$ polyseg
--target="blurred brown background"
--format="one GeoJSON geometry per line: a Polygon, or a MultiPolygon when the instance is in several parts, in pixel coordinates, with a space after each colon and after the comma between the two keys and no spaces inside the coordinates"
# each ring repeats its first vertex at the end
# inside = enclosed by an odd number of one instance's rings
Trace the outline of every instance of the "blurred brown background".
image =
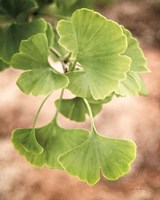
{"type": "MultiPolygon", "coordinates": [[[[115,99],[110,103],[104,107],[103,111],[96,117],[96,123],[98,131],[105,135],[119,138],[132,139],[136,142],[138,150],[137,154],[137,158],[133,164],[130,173],[121,178],[117,181],[108,181],[102,178],[99,183],[91,187],[75,178],[68,176],[64,171],[44,169],[40,170],[33,167],[22,157],[14,150],[10,140],[11,132],[14,128],[21,127],[31,127],[36,112],[43,98],[39,97],[26,96],[18,89],[15,82],[18,77],[20,72],[12,69],[9,69],[0,73],[0,200],[94,200],[160,200],[160,1],[156,0],[135,0],[129,1],[125,0],[121,1],[113,1],[106,7],[99,7],[98,10],[104,15],[122,24],[132,32],[139,40],[141,46],[148,61],[148,65],[153,73],[144,74],[144,78],[149,92],[149,97],[132,97],[115,99]]],[[[42,125],[49,121],[55,110],[54,105],[54,100],[60,92],[56,92],[49,100],[42,110],[38,125],[42,125]]],[[[89,122],[80,124],[74,123],[60,116],[58,123],[64,127],[89,127],[89,122]]]]}

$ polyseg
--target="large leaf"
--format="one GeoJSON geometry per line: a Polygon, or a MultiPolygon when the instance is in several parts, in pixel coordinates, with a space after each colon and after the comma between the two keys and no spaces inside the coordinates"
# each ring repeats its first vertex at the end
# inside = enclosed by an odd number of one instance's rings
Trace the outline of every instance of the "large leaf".
{"type": "Polygon", "coordinates": [[[90,10],[84,9],[79,10],[75,11],[71,18],[71,21],[61,20],[58,24],[57,30],[60,36],[59,43],[67,50],[72,53],[72,59],[74,59],[84,67],[82,71],[73,73],[67,77],[71,78],[70,83],[68,88],[76,95],[82,97],[88,97],[88,94],[93,96],[94,99],[103,99],[111,93],[117,88],[119,81],[125,78],[126,74],[130,67],[131,62],[130,58],[126,56],[120,54],[124,53],[127,47],[127,41],[125,36],[123,33],[121,26],[114,22],[105,18],[99,14],[90,10]]]}
{"type": "Polygon", "coordinates": [[[20,42],[27,39],[33,35],[34,35],[38,33],[45,33],[45,32],[47,29],[47,24],[44,20],[40,19],[39,20],[35,20],[31,22],[27,23],[16,24],[16,23],[9,26],[10,27],[1,28],[0,31],[0,58],[4,61],[8,63],[10,63],[11,57],[16,53],[19,51],[20,42]]]}
{"type": "Polygon", "coordinates": [[[26,14],[30,11],[36,8],[37,8],[37,4],[35,0],[26,0],[28,1],[24,0],[0,0],[0,15],[7,15],[13,18],[18,18],[16,17],[22,14],[24,15],[26,12],[26,14]]]}
{"type": "Polygon", "coordinates": [[[35,131],[36,140],[41,147],[44,150],[39,153],[41,151],[37,151],[37,145],[35,145],[35,149],[33,143],[35,140],[31,140],[29,139],[33,133],[32,134],[32,129],[16,129],[13,133],[12,138],[12,142],[14,146],[19,152],[22,155],[26,158],[29,162],[38,167],[42,167],[46,165],[51,168],[62,169],[61,165],[59,164],[57,160],[59,156],[60,155],[65,152],[74,148],[79,145],[83,142],[88,138],[88,132],[82,129],[64,129],[60,127],[54,122],[55,123],[52,122],[45,126],[40,128],[36,128],[35,131]]]}
{"type": "Polygon", "coordinates": [[[48,60],[49,50],[48,43],[47,39],[45,35],[40,33],[32,37],[25,41],[22,41],[20,47],[20,53],[15,54],[13,57],[11,62],[12,66],[16,68],[25,70],[29,70],[21,75],[17,82],[17,84],[23,92],[27,94],[31,93],[36,96],[37,95],[44,95],[54,91],[60,88],[66,87],[68,83],[68,78],[63,75],[55,71],[49,64],[48,60]]]}
{"type": "Polygon", "coordinates": [[[124,140],[107,138],[100,135],[94,132],[86,141],[74,149],[69,151],[70,152],[65,153],[59,157],[59,161],[64,169],[70,174],[77,177],[91,185],[94,185],[100,178],[100,169],[102,172],[103,176],[110,180],[115,180],[129,172],[130,168],[130,164],[132,163],[135,158],[136,152],[136,147],[134,143],[130,141],[124,140]]]}
{"type": "MultiPolygon", "coordinates": [[[[85,104],[83,99],[78,97],[76,97],[72,99],[67,99],[57,100],[56,103],[57,108],[59,108],[60,113],[64,115],[66,117],[70,119],[78,122],[82,122],[86,120],[86,114],[88,114],[88,110],[85,104]]],[[[94,116],[98,114],[101,110],[102,108],[102,104],[96,104],[90,103],[91,108],[94,116]]]]}

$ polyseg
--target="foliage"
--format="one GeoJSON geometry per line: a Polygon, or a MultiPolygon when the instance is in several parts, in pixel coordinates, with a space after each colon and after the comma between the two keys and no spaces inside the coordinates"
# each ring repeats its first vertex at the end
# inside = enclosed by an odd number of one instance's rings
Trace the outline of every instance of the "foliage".
{"type": "Polygon", "coordinates": [[[50,168],[64,170],[70,174],[77,177],[93,186],[100,178],[100,170],[103,176],[110,180],[115,180],[127,173],[136,156],[136,146],[133,141],[109,138],[100,135],[97,131],[94,124],[94,118],[102,109],[103,105],[109,103],[113,98],[120,97],[140,95],[146,95],[146,91],[144,83],[140,74],[149,71],[146,65],[146,61],[137,41],[127,29],[113,21],[106,18],[100,14],[91,10],[85,8],[76,10],[78,8],[90,6],[91,1],[83,1],[73,0],[69,2],[65,0],[38,0],[20,1],[0,0],[0,18],[2,22],[0,28],[0,72],[10,66],[17,69],[24,70],[17,81],[18,87],[26,94],[31,94],[35,96],[44,95],[45,98],[37,112],[32,128],[18,129],[14,130],[12,136],[12,141],[14,146],[19,152],[23,156],[31,163],[40,168],[46,166],[50,168]],[[36,129],[36,123],[42,107],[46,101],[54,91],[61,88],[61,94],[59,99],[55,103],[57,111],[50,123],[42,127],[36,129]],[[60,113],[71,120],[82,122],[86,121],[86,115],[90,116],[91,124],[91,132],[83,129],[65,129],[59,126],[57,121],[58,113],[60,113]],[[63,95],[66,88],[73,93],[74,97],[70,99],[65,99],[63,95]],[[57,71],[53,64],[58,61],[61,63],[63,72],[57,71]],[[52,59],[52,63],[48,61],[52,59]]]}

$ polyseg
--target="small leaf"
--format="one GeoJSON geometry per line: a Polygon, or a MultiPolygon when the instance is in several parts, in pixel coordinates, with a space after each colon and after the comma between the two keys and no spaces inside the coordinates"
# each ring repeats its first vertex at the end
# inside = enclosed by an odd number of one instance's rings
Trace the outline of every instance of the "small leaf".
{"type": "Polygon", "coordinates": [[[128,70],[129,70],[131,62],[130,58],[126,56],[120,54],[124,53],[127,47],[127,41],[125,36],[123,33],[121,26],[114,22],[105,18],[99,14],[90,10],[85,9],[81,9],[74,12],[72,16],[70,21],[62,20],[58,23],[57,31],[60,36],[60,40],[59,41],[60,45],[70,52],[72,52],[72,58],[82,65],[83,70],[79,72],[74,72],[68,73],[68,77],[70,81],[68,88],[77,96],[81,97],[86,98],[91,95],[95,99],[103,99],[108,96],[117,88],[119,81],[124,79],[128,70]]]}
{"type": "Polygon", "coordinates": [[[38,33],[45,33],[47,26],[45,21],[41,19],[37,20],[35,20],[31,22],[27,23],[13,24],[8,27],[2,28],[0,30],[0,58],[5,62],[10,63],[10,61],[13,55],[19,51],[20,42],[27,39],[33,35],[37,34],[38,33]]]}
{"type": "Polygon", "coordinates": [[[22,155],[26,158],[29,162],[38,167],[42,167],[46,165],[50,168],[61,169],[62,169],[61,165],[58,163],[57,158],[63,153],[74,148],[79,145],[83,142],[88,138],[88,132],[82,129],[64,129],[60,127],[55,123],[52,122],[45,126],[40,128],[36,128],[35,130],[35,134],[38,144],[43,148],[43,152],[40,153],[42,154],[34,154],[33,151],[32,144],[34,141],[30,139],[28,139],[28,135],[30,134],[32,129],[16,129],[13,133],[12,138],[12,142],[14,146],[19,152],[22,155]],[[27,144],[27,151],[24,147],[24,139],[27,144]]]}
{"type": "Polygon", "coordinates": [[[35,154],[41,154],[43,152],[43,148],[42,147],[37,141],[35,135],[35,129],[18,129],[15,131],[16,133],[12,139],[13,139],[13,142],[15,142],[21,146],[20,148],[26,149],[24,150],[27,152],[29,152],[35,154]]]}
{"type": "Polygon", "coordinates": [[[59,161],[63,168],[70,174],[77,177],[91,185],[97,183],[100,178],[100,168],[104,177],[110,180],[115,180],[129,172],[130,168],[130,164],[132,163],[135,158],[136,152],[136,147],[134,143],[130,141],[117,139],[112,139],[101,136],[98,134],[92,133],[92,135],[83,143],[77,147],[64,154],[59,157],[59,161]]]}
{"type": "Polygon", "coordinates": [[[1,60],[0,61],[0,71],[2,71],[9,67],[9,65],[5,63],[1,60]]]}
{"type": "Polygon", "coordinates": [[[30,70],[29,71],[22,73],[20,77],[17,82],[17,84],[22,91],[27,94],[31,93],[36,96],[37,95],[45,95],[56,90],[67,86],[68,84],[68,78],[65,76],[55,71],[49,64],[48,60],[49,50],[48,43],[47,39],[45,35],[40,33],[34,36],[33,36],[26,41],[22,41],[20,47],[20,53],[15,54],[13,57],[11,62],[13,67],[20,69],[26,70],[30,70]]]}
{"type": "MultiPolygon", "coordinates": [[[[72,99],[67,99],[57,100],[56,103],[55,102],[57,109],[60,105],[60,110],[59,110],[61,114],[62,114],[66,117],[70,119],[78,122],[82,122],[86,120],[86,114],[88,114],[88,111],[84,102],[82,98],[76,97],[72,99]]],[[[94,117],[95,116],[100,112],[102,108],[102,104],[90,104],[94,117]]]]}
{"type": "Polygon", "coordinates": [[[130,32],[126,29],[123,27],[122,26],[123,31],[127,38],[128,46],[124,54],[128,56],[132,59],[131,68],[130,70],[136,72],[147,72],[151,71],[147,68],[147,62],[146,58],[145,58],[143,53],[136,38],[134,38],[130,32]]]}

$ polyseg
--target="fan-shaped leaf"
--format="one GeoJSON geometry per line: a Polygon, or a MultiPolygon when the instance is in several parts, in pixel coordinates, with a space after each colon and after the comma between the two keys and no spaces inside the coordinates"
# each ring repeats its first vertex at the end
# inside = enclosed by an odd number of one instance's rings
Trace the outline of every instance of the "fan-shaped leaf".
{"type": "Polygon", "coordinates": [[[55,71],[49,64],[48,60],[49,50],[48,43],[47,39],[45,35],[40,33],[34,36],[33,36],[26,41],[22,41],[21,45],[20,46],[20,53],[15,54],[13,57],[11,62],[13,67],[20,69],[27,70],[31,70],[22,74],[18,80],[17,83],[21,90],[27,94],[31,93],[36,96],[37,95],[44,95],[57,89],[62,88],[67,86],[68,82],[68,78],[65,76],[55,71]]]}
{"type": "Polygon", "coordinates": [[[46,165],[51,168],[62,169],[62,168],[58,162],[57,159],[61,154],[70,150],[81,144],[83,142],[88,138],[88,132],[82,129],[64,129],[60,127],[55,123],[51,123],[41,128],[36,128],[35,131],[36,140],[43,150],[40,154],[35,154],[33,150],[34,150],[33,145],[32,145],[34,140],[32,140],[28,139],[28,137],[31,133],[32,129],[16,129],[13,133],[12,137],[12,141],[14,146],[19,152],[22,155],[26,158],[29,162],[38,167],[42,167],[46,165]],[[24,147],[24,142],[25,140],[25,144],[28,143],[24,147]],[[27,145],[27,150],[26,148],[27,145]]]}
{"type": "Polygon", "coordinates": [[[136,152],[136,147],[134,143],[130,141],[124,140],[107,138],[99,135],[100,134],[92,134],[86,141],[77,147],[70,151],[64,154],[59,157],[59,161],[64,169],[70,174],[78,177],[82,180],[85,181],[91,185],[94,185],[100,178],[100,169],[101,169],[103,176],[110,180],[115,180],[129,172],[130,165],[135,158],[136,152]]]}
{"type": "Polygon", "coordinates": [[[120,80],[124,79],[128,70],[129,70],[131,62],[130,58],[120,54],[124,53],[127,47],[127,41],[121,27],[116,23],[110,20],[108,20],[99,14],[90,10],[84,9],[79,10],[75,11],[71,18],[71,21],[61,20],[58,25],[57,30],[60,36],[59,42],[64,48],[72,53],[72,58],[79,62],[85,71],[79,72],[74,72],[70,75],[68,74],[69,79],[71,77],[70,81],[69,88],[72,92],[78,96],[87,98],[89,93],[93,96],[94,99],[103,99],[116,89],[120,80]]]}

